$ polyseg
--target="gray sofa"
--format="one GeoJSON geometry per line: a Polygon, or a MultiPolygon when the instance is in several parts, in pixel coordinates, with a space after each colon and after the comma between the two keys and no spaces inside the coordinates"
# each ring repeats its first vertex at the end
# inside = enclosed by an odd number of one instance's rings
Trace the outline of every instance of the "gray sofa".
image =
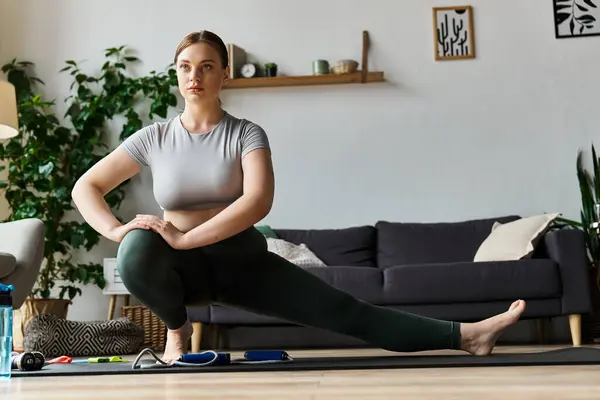
{"type": "MultiPolygon", "coordinates": [[[[583,232],[573,229],[552,229],[545,233],[531,258],[514,261],[476,263],[472,261],[479,246],[489,234],[495,221],[503,223],[516,220],[519,216],[512,215],[503,217],[439,223],[411,223],[379,221],[374,226],[356,226],[343,229],[274,229],[278,237],[297,244],[305,243],[328,267],[306,268],[325,281],[370,303],[441,319],[469,322],[483,319],[506,310],[514,299],[527,300],[527,307],[522,319],[568,316],[573,345],[581,345],[581,315],[592,311],[592,304],[587,260],[583,232]]],[[[365,345],[354,339],[308,327],[300,327],[272,317],[218,305],[190,307],[188,311],[194,326],[192,350],[203,348],[300,347],[336,347],[365,345]],[[239,331],[237,344],[228,340],[232,331],[239,331]]]]}

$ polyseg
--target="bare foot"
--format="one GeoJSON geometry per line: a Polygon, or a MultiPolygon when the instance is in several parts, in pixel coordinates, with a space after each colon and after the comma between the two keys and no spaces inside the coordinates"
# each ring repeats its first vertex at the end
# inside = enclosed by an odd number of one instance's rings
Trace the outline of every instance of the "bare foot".
{"type": "Polygon", "coordinates": [[[474,355],[487,355],[491,354],[497,340],[505,328],[517,322],[525,308],[525,301],[521,300],[517,300],[511,304],[509,310],[505,312],[476,323],[469,323],[461,324],[461,349],[466,351],[474,355]]]}
{"type": "Polygon", "coordinates": [[[171,363],[182,355],[187,353],[187,346],[193,330],[189,321],[185,321],[187,322],[180,328],[173,330],[168,329],[165,350],[162,358],[166,363],[171,363]]]}

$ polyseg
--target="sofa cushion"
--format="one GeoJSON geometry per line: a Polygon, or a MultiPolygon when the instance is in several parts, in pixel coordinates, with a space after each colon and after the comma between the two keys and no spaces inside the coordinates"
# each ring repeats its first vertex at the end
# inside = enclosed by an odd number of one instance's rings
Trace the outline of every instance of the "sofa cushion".
{"type": "Polygon", "coordinates": [[[383,296],[384,278],[381,270],[375,269],[352,266],[330,266],[326,268],[310,267],[304,268],[309,272],[315,275],[327,283],[362,300],[373,303],[377,303],[383,300],[383,296]]]}
{"type": "Polygon", "coordinates": [[[242,309],[216,304],[218,305],[210,305],[210,311],[211,317],[210,324],[219,324],[244,325],[248,326],[257,325],[289,325],[291,322],[266,315],[256,313],[242,309]]]}
{"type": "Polygon", "coordinates": [[[272,252],[289,261],[299,266],[305,267],[306,266],[327,266],[304,244],[299,244],[291,243],[282,239],[267,237],[266,239],[268,251],[272,252]]]}
{"type": "Polygon", "coordinates": [[[508,301],[520,299],[541,299],[561,296],[561,283],[558,265],[550,259],[529,259],[525,260],[490,262],[466,262],[396,266],[384,270],[384,297],[383,304],[427,304],[490,301],[508,301]]]}
{"type": "Polygon", "coordinates": [[[489,261],[496,261],[517,260],[531,257],[541,238],[547,230],[552,221],[558,217],[559,213],[545,214],[522,218],[518,220],[503,224],[495,222],[489,235],[480,246],[474,258],[474,262],[489,261]]]}
{"type": "Polygon", "coordinates": [[[456,222],[420,223],[378,221],[375,226],[377,230],[377,263],[380,268],[385,268],[393,266],[426,263],[466,262],[473,260],[478,248],[490,233],[495,222],[505,223],[519,219],[519,216],[506,216],[495,218],[466,220],[456,222]]]}
{"type": "MultiPolygon", "coordinates": [[[[395,310],[412,313],[432,318],[448,320],[475,322],[506,311],[512,300],[502,301],[466,302],[429,304],[407,304],[387,305],[384,307],[395,310]]],[[[214,317],[213,324],[222,324],[254,326],[253,331],[244,331],[245,334],[264,335],[264,331],[257,333],[255,326],[290,326],[295,324],[277,318],[256,314],[243,310],[216,305],[211,307],[211,313],[214,317]]],[[[550,298],[548,299],[528,299],[527,306],[522,317],[550,317],[561,315],[561,298],[550,298]]],[[[318,335],[328,335],[332,333],[326,331],[318,330],[318,335]]],[[[303,335],[309,332],[303,330],[297,334],[303,335]]],[[[336,345],[340,343],[338,338],[336,345]]],[[[235,335],[232,331],[230,335],[235,335]]]]}
{"type": "Polygon", "coordinates": [[[211,309],[210,305],[189,305],[186,307],[189,320],[193,322],[201,322],[206,324],[210,323],[211,317],[210,313],[211,309]]]}
{"type": "Polygon", "coordinates": [[[321,259],[326,265],[333,266],[354,266],[375,267],[375,228],[372,226],[359,226],[339,229],[275,229],[278,238],[297,244],[303,243],[321,259]]]}

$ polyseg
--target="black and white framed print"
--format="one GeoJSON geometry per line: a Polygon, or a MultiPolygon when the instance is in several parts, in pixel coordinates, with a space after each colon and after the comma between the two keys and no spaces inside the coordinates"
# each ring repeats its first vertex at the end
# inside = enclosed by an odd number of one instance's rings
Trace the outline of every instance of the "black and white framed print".
{"type": "Polygon", "coordinates": [[[555,32],[555,38],[570,38],[592,36],[596,36],[600,35],[600,8],[598,7],[600,0],[553,0],[555,32]]]}
{"type": "Polygon", "coordinates": [[[475,46],[473,22],[472,10],[472,6],[451,6],[447,7],[433,7],[435,60],[451,60],[475,58],[475,46]]]}

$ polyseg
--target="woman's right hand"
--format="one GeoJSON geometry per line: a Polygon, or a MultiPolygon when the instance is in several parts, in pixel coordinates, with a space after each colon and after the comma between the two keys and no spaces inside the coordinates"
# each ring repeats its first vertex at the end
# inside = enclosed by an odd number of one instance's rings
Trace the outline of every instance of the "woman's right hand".
{"type": "Polygon", "coordinates": [[[151,228],[146,224],[140,221],[136,218],[135,218],[126,224],[117,226],[109,230],[108,234],[108,238],[118,243],[120,243],[128,232],[134,229],[141,229],[150,230],[151,228]]]}

